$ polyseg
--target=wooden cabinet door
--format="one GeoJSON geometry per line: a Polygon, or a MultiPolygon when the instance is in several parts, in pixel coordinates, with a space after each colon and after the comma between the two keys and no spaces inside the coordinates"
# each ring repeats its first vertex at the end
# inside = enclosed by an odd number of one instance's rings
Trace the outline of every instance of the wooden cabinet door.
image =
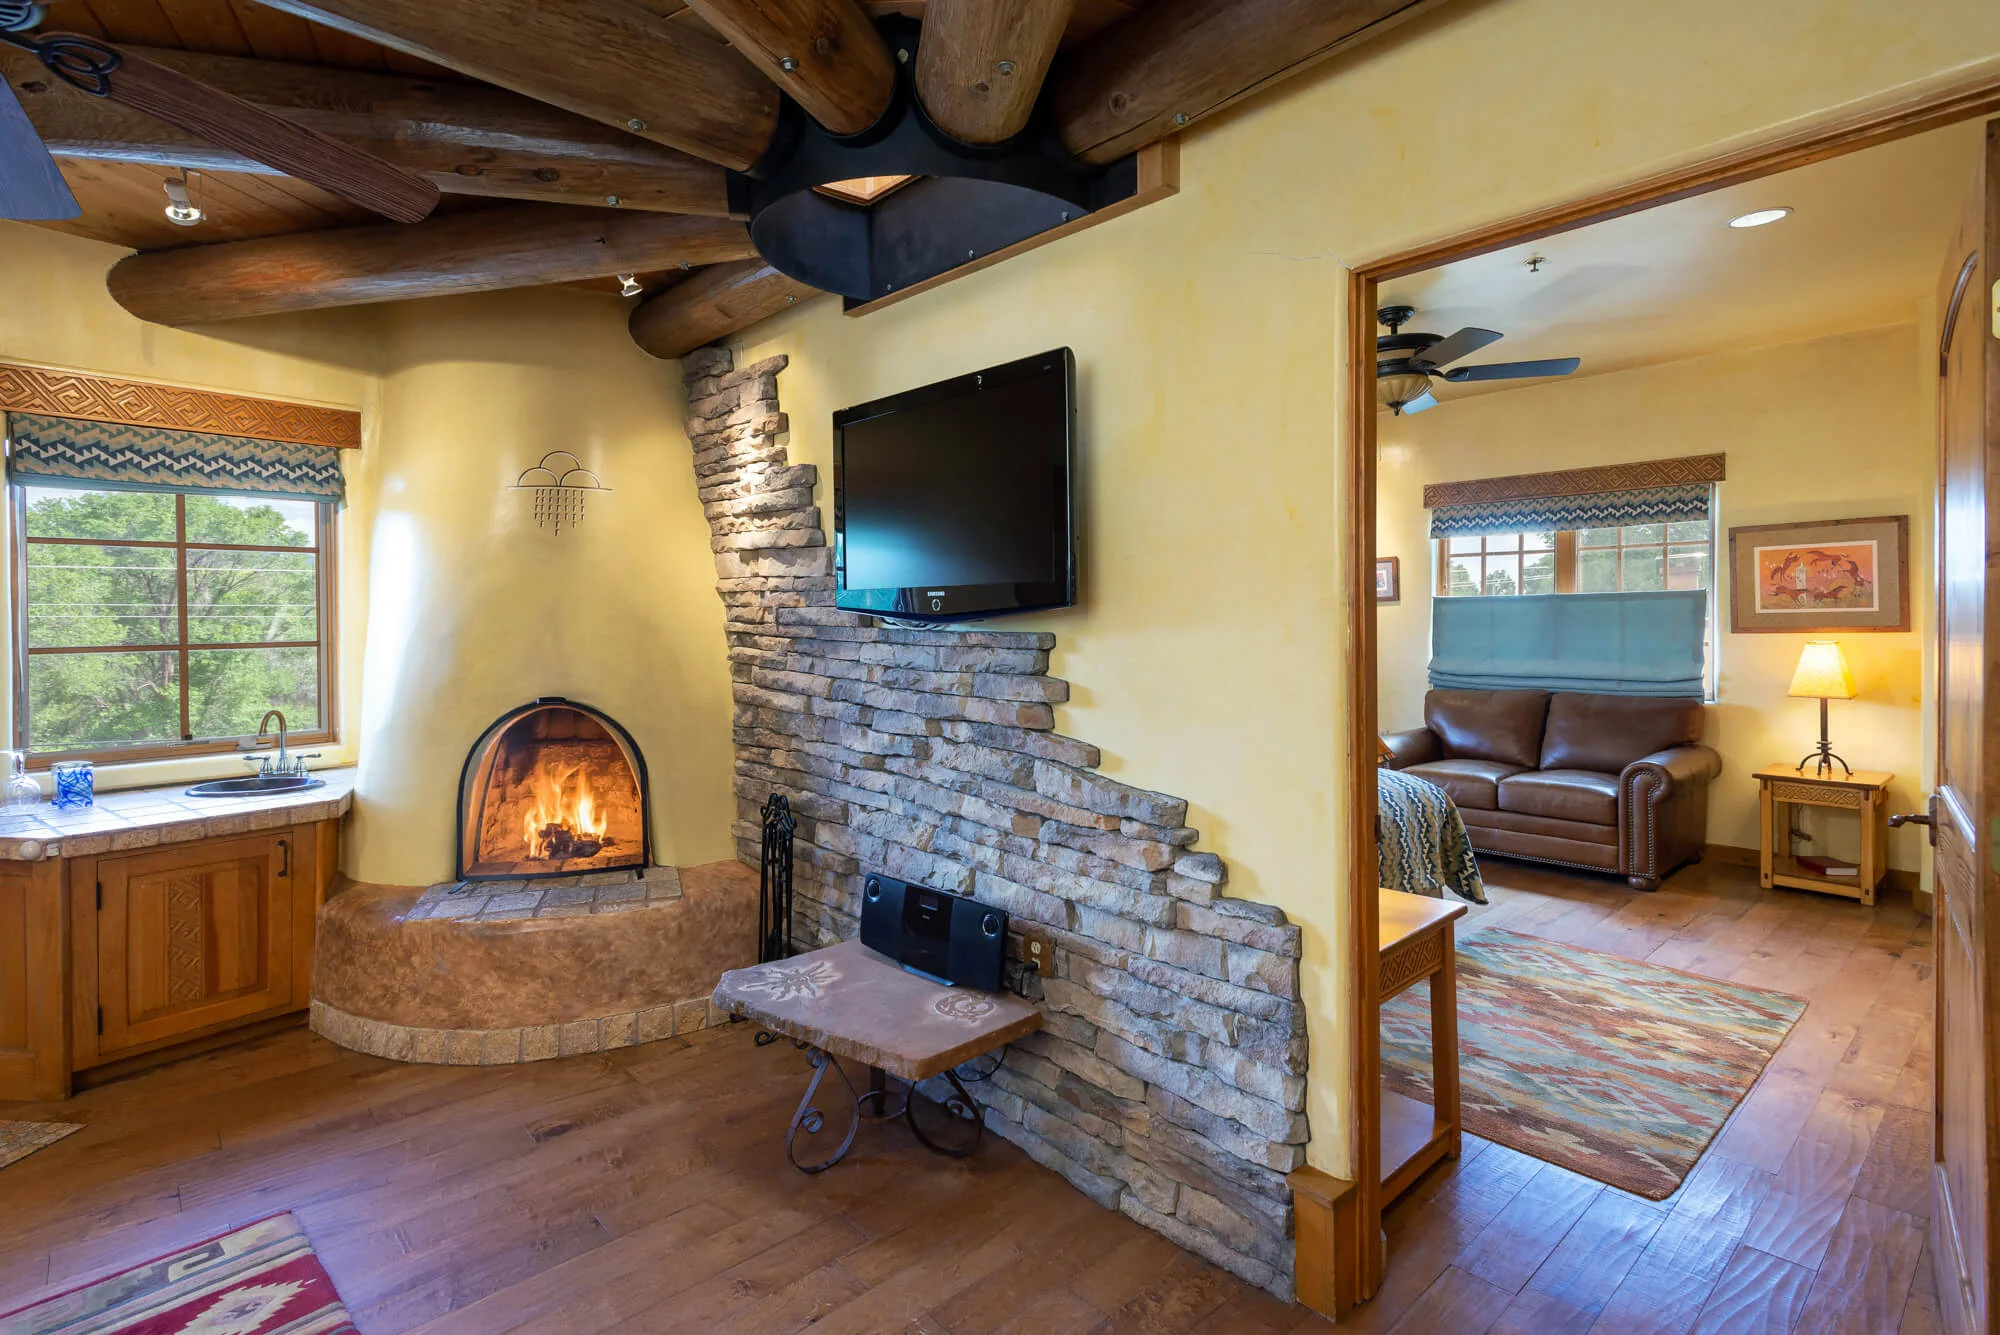
{"type": "Polygon", "coordinates": [[[2000,585],[1991,554],[2000,550],[2000,295],[1992,286],[2000,275],[2000,122],[1989,123],[1981,169],[1946,262],[1941,289],[1937,662],[1939,666],[1937,786],[1930,803],[1935,848],[1936,1064],[1931,1252],[1943,1325],[1956,1335],[1990,1330],[1995,1282],[1996,1129],[2000,1129],[2000,1001],[1992,971],[2000,965],[2000,914],[1995,908],[2000,866],[2000,684],[1988,681],[2000,654],[2000,585]]]}
{"type": "Polygon", "coordinates": [[[218,840],[99,860],[98,991],[102,1011],[98,1052],[103,1056],[292,1007],[293,956],[292,831],[283,830],[218,840]]]}
{"type": "Polygon", "coordinates": [[[63,1015],[68,983],[67,937],[62,899],[62,867],[58,861],[0,863],[0,1101],[67,1098],[69,1061],[63,1015]]]}

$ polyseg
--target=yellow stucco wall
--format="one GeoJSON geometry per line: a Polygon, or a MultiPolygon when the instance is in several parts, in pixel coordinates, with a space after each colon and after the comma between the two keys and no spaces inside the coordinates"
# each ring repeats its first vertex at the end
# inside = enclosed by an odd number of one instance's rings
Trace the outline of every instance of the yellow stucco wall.
{"type": "Polygon", "coordinates": [[[678,369],[639,352],[622,325],[628,305],[611,296],[548,289],[413,303],[385,310],[383,425],[375,451],[370,609],[359,721],[360,770],[344,868],[360,879],[423,885],[452,875],[456,786],[468,748],[499,714],[541,695],[565,696],[604,709],[633,732],[652,780],[654,857],[682,866],[733,857],[729,677],[715,574],[680,417],[678,369]],[[613,491],[588,501],[584,523],[559,535],[534,523],[531,494],[506,488],[556,448],[572,451],[613,491]]]}
{"type": "MultiPolygon", "coordinates": [[[[118,307],[106,292],[105,273],[128,250],[23,224],[0,222],[0,360],[359,410],[363,413],[364,448],[343,455],[351,499],[339,514],[339,611],[338,715],[349,723],[359,714],[361,648],[367,616],[367,546],[372,525],[370,472],[379,417],[376,340],[369,332],[374,313],[338,312],[309,317],[283,317],[186,330],[142,323],[118,307]]],[[[102,789],[183,781],[246,772],[235,756],[107,767],[97,778],[102,789]]],[[[11,653],[0,664],[0,737],[13,737],[13,693],[11,653]]],[[[337,747],[321,747],[329,764],[353,763],[351,726],[337,747]]],[[[0,582],[0,611],[11,626],[11,580],[0,582]]],[[[0,537],[10,542],[11,509],[0,513],[0,537]]]]}
{"type": "MultiPolygon", "coordinates": [[[[1922,415],[1916,347],[1932,340],[1914,324],[1463,398],[1415,417],[1380,418],[1379,552],[1403,559],[1403,600],[1378,609],[1381,720],[1384,730],[1421,726],[1434,568],[1421,489],[1430,483],[1711,452],[1728,454],[1728,480],[1718,488],[1718,565],[1727,570],[1727,530],[1738,526],[1889,514],[1909,515],[1911,632],[1856,634],[1732,634],[1727,576],[1717,580],[1718,676],[1703,738],[1723,755],[1725,769],[1710,793],[1708,840],[1753,849],[1758,843],[1757,767],[1795,760],[1817,740],[1817,703],[1785,696],[1804,640],[1835,638],[1851,666],[1859,696],[1830,706],[1834,747],[1858,768],[1894,771],[1891,802],[1896,810],[1920,811],[1925,793],[1923,696],[1930,680],[1927,645],[1935,579],[1930,547],[1935,473],[1930,419],[1922,415]]],[[[1819,839],[1812,850],[1856,856],[1853,820],[1805,821],[1819,839]]],[[[1905,829],[1891,834],[1891,865],[1914,870],[1921,866],[1922,834],[1905,829]]]]}
{"type": "Polygon", "coordinates": [[[1063,343],[1077,349],[1081,400],[1082,607],[1023,622],[1059,633],[1054,670],[1075,684],[1058,726],[1103,747],[1108,773],[1191,800],[1190,821],[1231,865],[1233,892],[1278,903],[1305,929],[1304,992],[1311,1014],[1310,1161],[1337,1176],[1348,1172],[1348,979],[1341,965],[1349,888],[1341,882],[1344,584],[1337,530],[1342,476],[1346,267],[2000,68],[2000,6],[1962,0],[1922,9],[1899,4],[1702,0],[1667,6],[1563,0],[1460,0],[1186,136],[1181,196],[858,320],[818,301],[749,332],[745,355],[791,354],[784,390],[795,459],[827,465],[833,408],[1063,343]]]}

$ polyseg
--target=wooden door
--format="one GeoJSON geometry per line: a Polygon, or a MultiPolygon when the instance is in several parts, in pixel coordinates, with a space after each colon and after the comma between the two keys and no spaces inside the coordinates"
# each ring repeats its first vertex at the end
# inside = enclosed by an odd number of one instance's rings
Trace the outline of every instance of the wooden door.
{"type": "Polygon", "coordinates": [[[60,861],[0,863],[0,1100],[58,1100],[68,1096],[69,1057],[64,1024],[68,971],[66,920],[62,900],[63,870],[60,861]]]}
{"type": "Polygon", "coordinates": [[[98,918],[99,1057],[106,1057],[293,1007],[293,957],[292,831],[284,829],[237,838],[221,839],[98,861],[97,874],[103,900],[98,918]]]}
{"type": "Polygon", "coordinates": [[[1994,291],[1996,243],[2000,241],[2000,122],[1989,124],[1980,169],[1944,268],[1939,294],[1940,348],[1938,555],[1938,782],[1930,804],[1935,857],[1937,986],[1932,1247],[1940,1305],[1947,1329],[1961,1335],[1988,1331],[1993,1299],[1994,1155],[2000,1118],[2000,1064],[1993,970],[2000,957],[1993,944],[2000,913],[1992,902],[2000,840],[1990,823],[2000,800],[2000,745],[1986,744],[2000,713],[2000,680],[1991,694],[1984,687],[2000,641],[2000,613],[1989,568],[2000,518],[2000,294],[1994,291]]]}

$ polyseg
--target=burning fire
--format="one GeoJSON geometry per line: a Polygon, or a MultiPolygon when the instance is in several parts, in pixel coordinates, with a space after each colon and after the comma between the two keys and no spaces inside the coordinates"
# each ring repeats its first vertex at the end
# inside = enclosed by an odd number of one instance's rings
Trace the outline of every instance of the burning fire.
{"type": "Polygon", "coordinates": [[[532,777],[535,804],[523,814],[523,833],[531,858],[561,860],[592,857],[614,841],[607,836],[608,818],[597,805],[581,765],[558,773],[552,766],[540,765],[532,777]]]}

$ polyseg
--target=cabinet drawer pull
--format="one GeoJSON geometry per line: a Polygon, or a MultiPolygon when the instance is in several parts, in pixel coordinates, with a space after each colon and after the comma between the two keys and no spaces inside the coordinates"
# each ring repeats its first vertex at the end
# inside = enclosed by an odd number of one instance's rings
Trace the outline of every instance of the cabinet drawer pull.
{"type": "Polygon", "coordinates": [[[291,851],[289,839],[282,839],[277,842],[282,853],[282,860],[278,875],[281,879],[289,877],[291,869],[291,851]]]}

